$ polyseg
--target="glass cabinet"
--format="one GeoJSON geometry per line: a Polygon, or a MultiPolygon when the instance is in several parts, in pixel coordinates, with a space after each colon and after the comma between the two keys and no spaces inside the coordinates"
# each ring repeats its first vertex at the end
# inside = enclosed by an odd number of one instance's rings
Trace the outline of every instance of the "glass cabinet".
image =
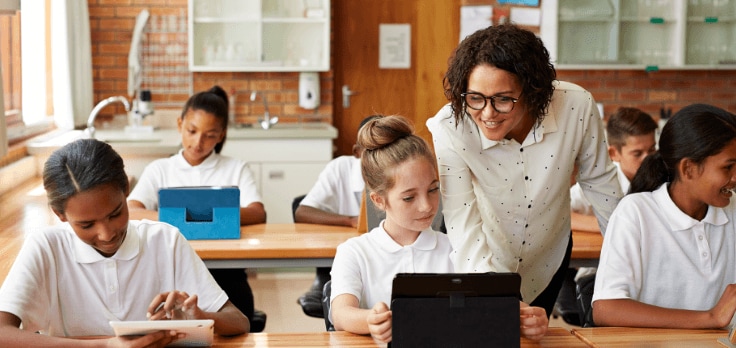
{"type": "Polygon", "coordinates": [[[188,0],[189,69],[194,71],[329,71],[330,29],[330,0],[188,0]]]}
{"type": "Polygon", "coordinates": [[[562,69],[634,69],[643,68],[648,70],[669,69],[736,69],[736,0],[547,0],[542,2],[542,15],[541,36],[556,66],[562,69]]]}

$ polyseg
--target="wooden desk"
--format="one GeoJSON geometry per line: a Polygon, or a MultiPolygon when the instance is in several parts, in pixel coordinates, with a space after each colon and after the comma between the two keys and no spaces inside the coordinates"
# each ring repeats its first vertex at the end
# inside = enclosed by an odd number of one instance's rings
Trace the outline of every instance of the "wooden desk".
{"type": "MultiPolygon", "coordinates": [[[[351,237],[359,235],[354,228],[305,224],[262,224],[242,227],[240,240],[223,240],[191,241],[196,251],[210,267],[216,268],[281,267],[331,267],[337,245],[351,237]]],[[[38,178],[0,196],[0,285],[5,278],[23,242],[25,233],[59,223],[58,219],[48,207],[45,190],[40,186],[42,179],[38,178]]],[[[575,267],[597,265],[602,239],[601,234],[573,231],[574,241],[571,264],[575,267]]]]}
{"type": "MultiPolygon", "coordinates": [[[[229,338],[216,336],[213,347],[227,347],[231,348],[242,347],[329,347],[362,348],[387,347],[386,345],[375,342],[370,336],[358,335],[342,331],[336,332],[290,333],[255,333],[229,338]]],[[[548,333],[541,341],[536,342],[521,338],[521,347],[526,348],[538,347],[559,348],[565,348],[586,347],[586,345],[564,328],[555,327],[549,329],[548,333]]]]}
{"type": "Polygon", "coordinates": [[[572,231],[573,241],[573,247],[571,255],[570,267],[574,268],[583,267],[597,267],[603,241],[603,237],[600,233],[576,231],[572,231]]]}
{"type": "Polygon", "coordinates": [[[656,329],[609,327],[602,327],[598,328],[577,328],[570,331],[590,347],[646,347],[650,348],[663,347],[717,347],[724,348],[716,340],[727,336],[727,331],[723,330],[692,330],[670,329],[656,329]]]}
{"type": "Polygon", "coordinates": [[[298,224],[260,224],[241,227],[241,238],[237,240],[194,240],[189,242],[209,268],[257,268],[280,267],[331,267],[337,246],[348,239],[360,235],[356,228],[325,225],[296,223],[298,224]]]}
{"type": "MultiPolygon", "coordinates": [[[[299,223],[295,224],[261,224],[242,227],[240,240],[194,240],[189,242],[198,254],[210,268],[258,268],[281,267],[330,267],[338,245],[348,239],[360,235],[355,228],[336,226],[299,223]]],[[[603,237],[596,233],[573,231],[573,246],[571,267],[597,267],[603,237]]]]}

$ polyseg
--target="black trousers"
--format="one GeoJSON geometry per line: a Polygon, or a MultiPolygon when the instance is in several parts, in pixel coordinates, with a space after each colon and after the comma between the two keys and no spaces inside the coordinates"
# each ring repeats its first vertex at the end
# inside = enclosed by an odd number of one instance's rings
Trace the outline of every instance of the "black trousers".
{"type": "Polygon", "coordinates": [[[547,287],[530,305],[544,308],[547,314],[548,318],[551,316],[556,301],[566,275],[566,272],[569,267],[573,242],[572,237],[572,233],[571,231],[565,256],[563,259],[561,264],[547,287]]]}
{"type": "Polygon", "coordinates": [[[247,316],[250,322],[253,322],[254,308],[254,297],[244,269],[211,269],[209,270],[213,277],[229,298],[229,299],[243,314],[247,316]]]}

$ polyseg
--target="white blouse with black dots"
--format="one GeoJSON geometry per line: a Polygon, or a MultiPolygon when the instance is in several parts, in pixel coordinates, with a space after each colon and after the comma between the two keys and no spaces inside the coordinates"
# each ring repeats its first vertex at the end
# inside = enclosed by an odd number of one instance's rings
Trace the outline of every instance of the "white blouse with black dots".
{"type": "Polygon", "coordinates": [[[541,124],[532,128],[522,145],[514,140],[493,141],[485,138],[468,115],[457,127],[448,104],[426,123],[432,135],[439,168],[445,222],[454,250],[451,256],[457,272],[518,272],[522,278],[521,298],[528,303],[534,300],[547,286],[563,260],[570,234],[570,179],[575,162],[579,165],[578,181],[592,205],[601,227],[604,232],[608,219],[622,195],[616,176],[617,172],[608,155],[603,124],[592,95],[581,87],[571,83],[555,81],[555,89],[548,113],[541,124]]]}

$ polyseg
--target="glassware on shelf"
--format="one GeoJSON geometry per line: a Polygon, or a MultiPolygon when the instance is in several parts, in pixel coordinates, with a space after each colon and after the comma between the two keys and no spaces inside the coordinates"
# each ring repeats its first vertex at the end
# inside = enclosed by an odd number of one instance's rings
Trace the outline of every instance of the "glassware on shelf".
{"type": "Polygon", "coordinates": [[[559,14],[561,18],[572,19],[587,17],[612,17],[614,12],[610,0],[560,0],[559,14]]]}

